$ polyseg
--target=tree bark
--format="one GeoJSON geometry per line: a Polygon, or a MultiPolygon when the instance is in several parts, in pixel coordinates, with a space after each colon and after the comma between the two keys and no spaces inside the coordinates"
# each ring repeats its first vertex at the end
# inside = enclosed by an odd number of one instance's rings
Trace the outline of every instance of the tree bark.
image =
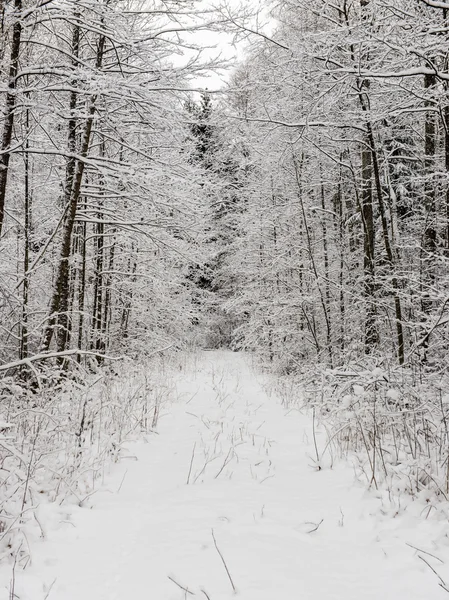
{"type": "Polygon", "coordinates": [[[391,244],[387,217],[383,194],[378,156],[372,124],[369,115],[369,100],[365,91],[363,91],[363,83],[359,84],[359,98],[362,109],[366,116],[367,138],[371,151],[374,180],[378,206],[382,227],[382,236],[388,263],[393,271],[391,282],[393,290],[397,343],[397,353],[399,362],[402,366],[405,360],[404,336],[403,327],[402,308],[399,293],[399,286],[397,278],[394,272],[396,258],[391,244]]]}
{"type": "MultiPolygon", "coordinates": [[[[426,111],[424,140],[425,164],[425,172],[426,182],[424,188],[425,226],[424,227],[422,261],[421,306],[424,313],[429,314],[432,307],[432,303],[430,289],[434,281],[434,258],[437,248],[436,213],[436,195],[435,184],[432,178],[435,168],[436,140],[436,118],[432,111],[433,103],[430,99],[426,99],[426,107],[430,110],[426,111]]],[[[428,93],[436,86],[436,78],[433,74],[424,76],[424,88],[428,93]]]]}
{"type": "Polygon", "coordinates": [[[24,162],[24,254],[23,269],[24,273],[23,280],[22,303],[22,319],[21,328],[20,353],[20,360],[28,358],[28,312],[29,290],[29,277],[28,273],[30,261],[29,260],[31,226],[31,202],[30,179],[30,169],[28,147],[29,115],[29,110],[26,109],[25,123],[27,138],[25,145],[24,162]]]}
{"type": "Polygon", "coordinates": [[[377,345],[379,341],[376,319],[375,278],[375,240],[374,217],[372,193],[372,158],[370,150],[366,149],[362,151],[362,206],[361,206],[363,229],[363,241],[364,259],[363,264],[364,280],[364,284],[363,288],[365,300],[365,353],[370,354],[377,345]]]}
{"type": "MultiPolygon", "coordinates": [[[[69,168],[66,193],[69,197],[69,205],[64,225],[63,237],[58,268],[49,314],[48,323],[44,335],[42,346],[43,351],[49,350],[55,327],[57,324],[57,349],[59,353],[66,349],[68,340],[68,312],[69,290],[69,260],[71,255],[72,237],[76,216],[85,166],[84,158],[88,155],[96,106],[97,94],[90,98],[87,112],[88,114],[81,139],[80,158],[76,162],[73,177],[69,168]],[[73,184],[70,189],[70,179],[73,179],[73,184]]],[[[100,35],[97,51],[96,67],[101,69],[105,44],[105,37],[100,35]]],[[[75,30],[79,25],[75,25],[75,30]]],[[[69,130],[69,140],[71,135],[69,130]]]]}
{"type": "Polygon", "coordinates": [[[22,31],[21,15],[22,9],[22,0],[14,0],[14,10],[16,14],[16,20],[13,27],[12,41],[10,57],[9,77],[6,98],[6,102],[1,146],[0,163],[0,238],[2,233],[5,213],[5,202],[9,169],[9,165],[11,154],[11,143],[13,131],[16,103],[17,79],[22,31]]]}

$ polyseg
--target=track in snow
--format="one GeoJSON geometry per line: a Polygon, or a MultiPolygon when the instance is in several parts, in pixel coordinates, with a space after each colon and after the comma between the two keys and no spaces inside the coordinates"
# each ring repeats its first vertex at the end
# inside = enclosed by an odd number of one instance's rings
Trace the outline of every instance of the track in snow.
{"type": "Polygon", "coordinates": [[[268,397],[240,354],[215,352],[203,354],[193,372],[180,374],[178,384],[179,400],[166,409],[156,434],[149,442],[129,445],[129,457],[113,469],[105,490],[95,496],[93,509],[71,509],[65,520],[61,506],[61,521],[46,541],[33,551],[33,566],[18,577],[16,587],[19,600],[179,600],[186,598],[221,600],[234,598],[233,584],[241,600],[430,600],[448,597],[433,574],[405,542],[413,542],[412,531],[387,521],[382,523],[369,515],[370,510],[378,508],[376,499],[355,483],[352,469],[345,464],[319,472],[314,469],[311,419],[292,410],[287,414],[274,398],[268,397]]]}

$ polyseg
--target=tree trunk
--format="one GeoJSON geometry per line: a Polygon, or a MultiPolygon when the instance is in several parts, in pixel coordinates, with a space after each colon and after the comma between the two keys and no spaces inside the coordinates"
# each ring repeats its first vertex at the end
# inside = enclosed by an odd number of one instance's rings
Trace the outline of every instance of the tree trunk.
{"type": "MultiPolygon", "coordinates": [[[[105,281],[105,291],[103,323],[102,336],[103,337],[105,350],[109,345],[109,332],[112,314],[112,291],[111,287],[112,283],[112,273],[114,268],[115,248],[115,241],[113,241],[109,251],[108,270],[108,274],[105,281]]],[[[115,230],[111,233],[115,236],[115,230]]]]}
{"type": "MultiPolygon", "coordinates": [[[[295,155],[293,157],[293,162],[297,187],[298,187],[298,197],[300,205],[305,234],[306,234],[307,250],[315,282],[318,292],[325,322],[326,332],[327,352],[330,366],[332,366],[333,358],[331,343],[331,329],[328,309],[322,289],[320,284],[320,280],[316,264],[315,256],[312,243],[311,234],[303,198],[300,172],[303,160],[299,164],[295,155]]],[[[317,341],[316,334],[314,336],[317,341]]]]}
{"type": "Polygon", "coordinates": [[[327,337],[327,343],[329,356],[330,366],[332,369],[334,363],[333,350],[332,336],[331,303],[330,282],[329,255],[328,250],[328,234],[326,220],[326,209],[325,188],[322,173],[322,166],[320,162],[320,191],[321,207],[323,211],[321,219],[320,219],[322,228],[323,242],[324,272],[325,277],[324,288],[324,294],[328,318],[327,337]]]}
{"type": "MultiPolygon", "coordinates": [[[[77,348],[82,349],[83,345],[84,323],[85,298],[86,282],[86,222],[82,222],[80,226],[79,238],[80,242],[81,264],[79,275],[78,294],[78,308],[79,312],[77,348]]],[[[77,354],[77,361],[81,362],[81,355],[77,354]]]]}
{"type": "Polygon", "coordinates": [[[103,218],[102,207],[101,202],[98,210],[97,217],[99,221],[96,225],[95,248],[95,270],[94,293],[94,297],[92,317],[92,330],[91,349],[96,350],[100,352],[104,351],[102,338],[103,326],[103,307],[104,285],[104,224],[101,222],[103,218]]]}
{"type": "Polygon", "coordinates": [[[341,354],[341,359],[344,355],[345,349],[345,326],[346,318],[345,295],[344,285],[345,261],[345,248],[344,225],[343,192],[342,194],[342,175],[340,171],[339,180],[337,186],[337,190],[333,197],[334,223],[335,238],[338,242],[339,261],[338,266],[339,309],[340,324],[339,331],[339,338],[338,343],[341,354]]]}
{"type": "Polygon", "coordinates": [[[371,151],[366,149],[362,151],[362,204],[361,208],[363,228],[363,243],[364,257],[363,265],[364,279],[365,315],[365,353],[370,354],[379,342],[376,319],[375,278],[375,240],[374,217],[372,194],[372,168],[371,151]]]}
{"type": "Polygon", "coordinates": [[[10,57],[9,78],[6,99],[1,147],[0,162],[0,237],[1,237],[4,220],[5,210],[5,202],[11,152],[11,144],[14,122],[16,103],[17,76],[19,64],[19,58],[21,42],[22,28],[21,20],[22,0],[14,0],[14,9],[16,13],[16,20],[13,27],[12,41],[10,57]]]}
{"type": "MultiPolygon", "coordinates": [[[[423,278],[422,282],[421,301],[422,310],[425,314],[429,314],[432,306],[431,293],[430,289],[434,281],[434,258],[437,247],[436,216],[436,195],[435,184],[432,177],[435,170],[436,138],[436,119],[432,109],[434,105],[430,99],[426,99],[426,106],[429,110],[426,112],[424,137],[425,163],[425,173],[426,181],[424,189],[425,224],[423,238],[422,269],[423,278]]],[[[436,86],[436,78],[433,74],[424,76],[424,85],[425,91],[429,92],[436,86]]]]}
{"type": "Polygon", "coordinates": [[[383,195],[380,172],[379,161],[372,124],[369,115],[369,100],[366,93],[362,88],[366,86],[366,82],[359,85],[359,98],[362,109],[366,116],[367,138],[371,151],[374,180],[378,206],[381,219],[382,229],[382,236],[389,266],[393,272],[391,282],[393,290],[397,343],[397,353],[399,362],[402,366],[405,360],[404,336],[403,329],[402,308],[399,293],[399,286],[397,278],[394,273],[396,258],[391,244],[386,211],[383,195]]]}
{"type": "MultiPolygon", "coordinates": [[[[444,109],[445,131],[445,169],[446,175],[449,179],[449,104],[444,109]]],[[[449,183],[446,183],[445,202],[445,230],[446,252],[446,256],[449,256],[449,183]]],[[[449,86],[447,86],[447,90],[449,91],[449,86]]]]}
{"type": "Polygon", "coordinates": [[[21,341],[20,339],[20,361],[28,357],[28,311],[29,289],[29,277],[28,273],[30,261],[29,260],[31,224],[31,202],[30,179],[30,169],[28,148],[29,148],[28,136],[29,126],[29,111],[27,108],[26,112],[25,123],[27,138],[25,145],[24,162],[24,167],[25,171],[24,178],[24,255],[23,268],[24,272],[23,281],[22,308],[21,341]]]}
{"type": "MultiPolygon", "coordinates": [[[[57,323],[57,351],[61,352],[67,348],[68,334],[69,271],[69,261],[71,253],[72,237],[76,216],[85,166],[84,158],[88,155],[96,106],[97,94],[90,98],[88,107],[87,116],[81,140],[80,157],[76,162],[73,177],[73,185],[69,191],[70,173],[69,171],[65,195],[69,195],[69,205],[64,225],[63,238],[57,274],[49,313],[48,324],[45,331],[42,347],[42,351],[48,351],[50,346],[55,327],[57,323]]],[[[96,67],[101,69],[105,43],[105,37],[101,34],[98,45],[96,67]]],[[[79,28],[75,24],[75,29],[79,28]]]]}
{"type": "MultiPolygon", "coordinates": [[[[133,295],[132,288],[129,294],[124,303],[124,306],[122,310],[120,330],[121,336],[124,339],[128,338],[129,332],[129,321],[131,312],[133,295]]],[[[137,259],[138,258],[134,258],[134,243],[132,243],[131,248],[131,255],[129,259],[128,272],[132,273],[130,280],[131,283],[133,283],[137,280],[135,274],[137,270],[137,259]]],[[[136,249],[136,257],[138,253],[138,249],[136,249]]]]}

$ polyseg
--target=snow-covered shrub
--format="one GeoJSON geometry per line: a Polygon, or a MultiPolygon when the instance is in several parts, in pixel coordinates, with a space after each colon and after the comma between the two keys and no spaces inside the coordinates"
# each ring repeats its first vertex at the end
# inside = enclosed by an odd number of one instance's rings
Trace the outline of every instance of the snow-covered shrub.
{"type": "Polygon", "coordinates": [[[0,560],[12,556],[19,566],[25,567],[31,558],[27,540],[28,536],[45,537],[45,524],[40,517],[40,508],[48,503],[88,505],[91,497],[102,483],[104,474],[110,464],[119,460],[125,442],[152,432],[157,425],[160,407],[175,396],[176,391],[170,376],[171,369],[183,359],[180,353],[175,360],[156,356],[140,365],[126,361],[110,370],[104,369],[94,375],[84,373],[84,381],[72,379],[56,385],[51,377],[41,378],[41,386],[34,391],[18,385],[9,377],[0,381],[0,560]]]}
{"type": "Polygon", "coordinates": [[[317,462],[328,464],[330,456],[337,452],[346,457],[351,456],[355,461],[358,473],[370,487],[386,489],[393,495],[406,493],[427,503],[431,507],[434,500],[449,500],[449,377],[439,375],[434,378],[428,375],[424,383],[419,381],[412,370],[365,364],[330,370],[316,368],[301,376],[301,388],[292,376],[279,378],[277,386],[283,402],[289,406],[299,400],[313,409],[319,423],[327,430],[327,441],[323,447],[318,448],[317,462]]]}

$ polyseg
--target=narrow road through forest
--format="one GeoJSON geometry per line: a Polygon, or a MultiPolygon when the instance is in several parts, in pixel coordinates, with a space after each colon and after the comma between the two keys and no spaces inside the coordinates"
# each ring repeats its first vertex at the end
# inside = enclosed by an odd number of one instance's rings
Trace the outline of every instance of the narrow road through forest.
{"type": "MultiPolygon", "coordinates": [[[[18,578],[16,589],[20,600],[181,600],[185,598],[261,600],[430,600],[447,597],[435,576],[406,544],[413,535],[390,519],[381,520],[378,500],[355,480],[352,466],[338,462],[332,469],[316,470],[313,464],[314,451],[311,419],[297,410],[285,410],[276,398],[264,392],[261,376],[254,373],[242,355],[225,352],[204,352],[187,372],[181,371],[177,382],[178,399],[162,408],[158,432],[146,442],[127,445],[127,457],[114,467],[102,490],[92,499],[92,509],[72,508],[34,554],[32,566],[18,578]]],[[[326,436],[318,431],[318,444],[324,448],[326,436]]]]}

